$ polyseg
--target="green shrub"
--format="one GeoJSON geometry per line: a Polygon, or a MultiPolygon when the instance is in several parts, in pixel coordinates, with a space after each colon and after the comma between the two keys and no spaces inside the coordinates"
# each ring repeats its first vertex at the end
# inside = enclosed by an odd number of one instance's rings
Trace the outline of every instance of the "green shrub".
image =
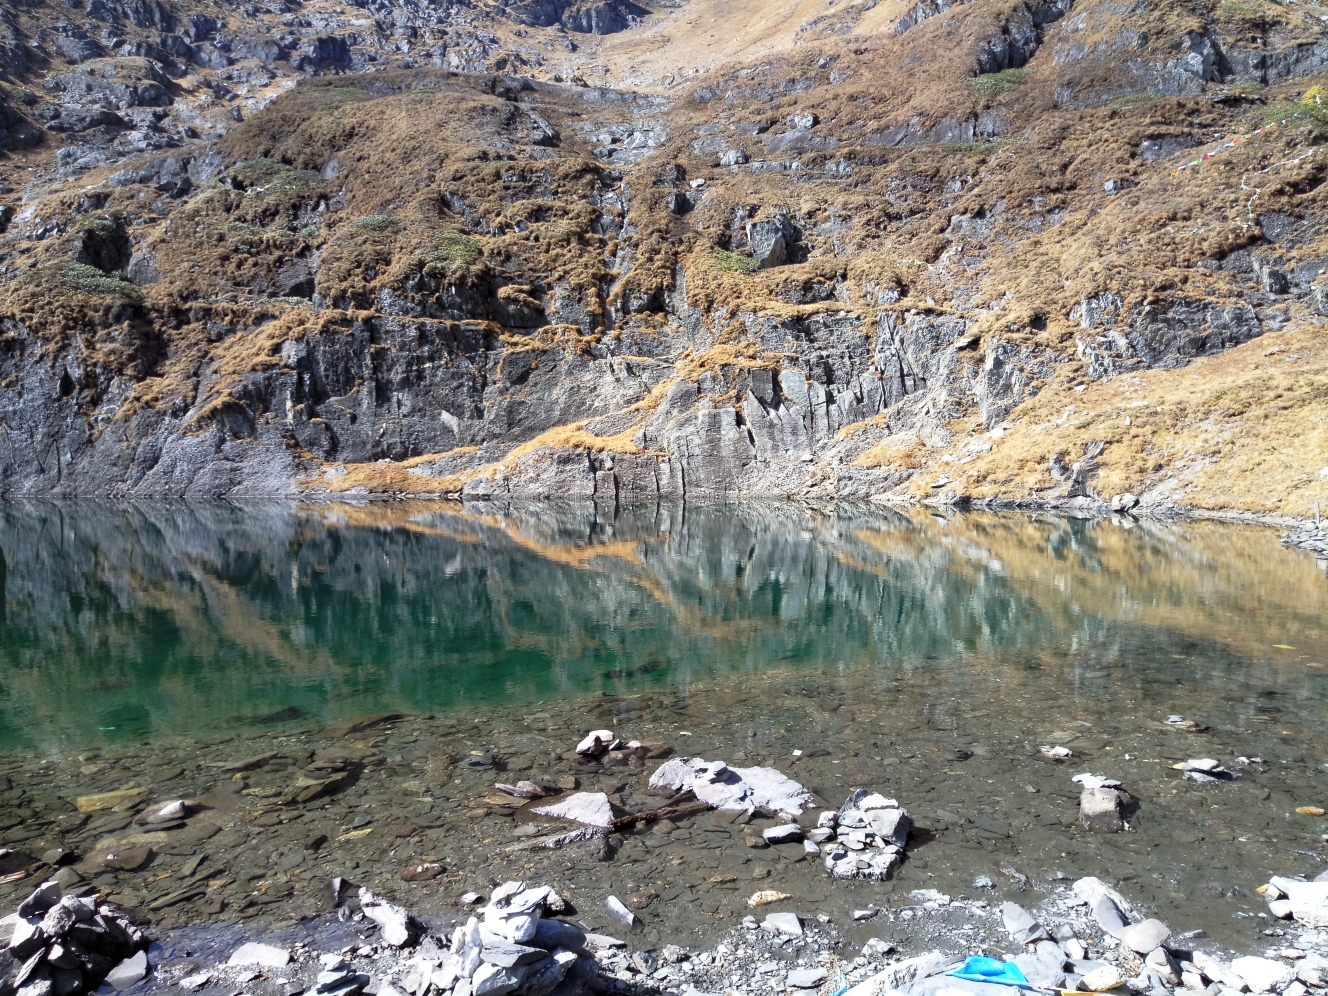
{"type": "Polygon", "coordinates": [[[1254,4],[1239,2],[1239,0],[1225,0],[1217,6],[1217,14],[1225,19],[1249,21],[1262,19],[1265,13],[1264,9],[1254,4]]]}
{"type": "Polygon", "coordinates": [[[1134,105],[1151,103],[1163,99],[1162,95],[1151,92],[1143,92],[1118,96],[1111,99],[1108,104],[1109,107],[1122,107],[1134,105]]]}
{"type": "Polygon", "coordinates": [[[303,87],[298,91],[297,98],[299,103],[308,108],[315,114],[326,115],[351,105],[373,100],[375,95],[360,87],[334,86],[323,86],[303,87]]]}
{"type": "Polygon", "coordinates": [[[355,219],[349,223],[347,227],[355,231],[379,234],[396,231],[401,225],[400,220],[393,216],[387,215],[370,215],[355,219]]]}
{"type": "Polygon", "coordinates": [[[75,226],[75,231],[87,232],[99,237],[108,237],[114,234],[120,223],[116,218],[99,212],[83,216],[75,226]]]}
{"type": "Polygon", "coordinates": [[[1022,82],[1028,73],[1026,69],[1007,69],[999,72],[979,75],[966,80],[966,85],[977,95],[985,99],[991,99],[1014,91],[1022,82]]]}
{"type": "Polygon", "coordinates": [[[109,275],[93,266],[78,263],[56,262],[39,267],[39,273],[44,271],[51,276],[58,276],[61,284],[70,293],[92,297],[113,298],[130,303],[140,303],[143,297],[137,287],[117,275],[109,275]]]}
{"type": "Polygon", "coordinates": [[[437,240],[440,250],[449,262],[456,266],[466,268],[477,262],[482,255],[482,248],[478,242],[466,235],[457,233],[443,233],[437,240]]]}
{"type": "Polygon", "coordinates": [[[416,254],[416,264],[422,271],[434,276],[462,276],[469,275],[483,256],[482,246],[474,239],[459,233],[444,233],[436,237],[437,249],[424,251],[416,254]]]}
{"type": "Polygon", "coordinates": [[[1253,120],[1253,126],[1266,125],[1285,122],[1285,126],[1308,125],[1319,138],[1328,138],[1328,104],[1306,103],[1302,102],[1274,105],[1261,109],[1253,120]]]}
{"type": "Polygon", "coordinates": [[[759,268],[759,262],[751,256],[716,248],[714,255],[715,260],[722,270],[726,272],[750,275],[756,272],[759,268]]]}
{"type": "Polygon", "coordinates": [[[246,195],[259,196],[310,197],[322,191],[325,181],[320,173],[312,170],[298,169],[280,161],[269,159],[257,159],[237,163],[227,172],[233,185],[245,191],[246,195]]]}

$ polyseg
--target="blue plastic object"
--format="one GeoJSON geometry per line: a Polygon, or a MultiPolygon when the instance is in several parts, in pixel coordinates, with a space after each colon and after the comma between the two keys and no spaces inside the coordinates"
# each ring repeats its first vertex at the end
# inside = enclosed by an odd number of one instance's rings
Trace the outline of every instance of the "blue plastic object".
{"type": "Polygon", "coordinates": [[[1005,985],[1031,987],[1030,983],[1015,963],[979,956],[969,956],[963,965],[944,974],[969,981],[1005,985]]]}

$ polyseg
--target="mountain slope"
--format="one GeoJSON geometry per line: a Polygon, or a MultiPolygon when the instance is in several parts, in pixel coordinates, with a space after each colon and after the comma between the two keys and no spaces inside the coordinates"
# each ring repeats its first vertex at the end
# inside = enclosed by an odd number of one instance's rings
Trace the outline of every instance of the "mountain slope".
{"type": "Polygon", "coordinates": [[[356,491],[640,500],[682,495],[878,496],[903,500],[1001,499],[1087,506],[1129,491],[1149,504],[1305,513],[1328,494],[1323,316],[1328,310],[1324,199],[1328,15],[1307,4],[1156,2],[1123,11],[1111,0],[757,4],[412,6],[406,3],[222,5],[98,1],[5,9],[3,123],[11,156],[0,168],[4,426],[0,485],[7,494],[276,494],[356,491]]]}

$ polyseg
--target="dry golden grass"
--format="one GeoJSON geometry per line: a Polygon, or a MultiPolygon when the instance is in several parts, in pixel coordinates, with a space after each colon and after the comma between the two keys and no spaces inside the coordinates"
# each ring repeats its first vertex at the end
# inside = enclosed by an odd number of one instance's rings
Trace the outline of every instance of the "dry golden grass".
{"type": "Polygon", "coordinates": [[[354,491],[382,494],[415,494],[450,495],[459,493],[467,481],[478,475],[480,471],[470,471],[439,477],[410,472],[415,468],[447,458],[475,452],[477,448],[467,447],[441,453],[423,455],[403,461],[381,461],[369,463],[341,463],[324,465],[319,473],[302,478],[299,483],[300,490],[339,493],[354,491]]]}
{"type": "Polygon", "coordinates": [[[585,421],[580,421],[548,430],[512,449],[497,465],[513,470],[517,462],[544,446],[555,449],[577,449],[594,452],[628,455],[639,455],[645,453],[636,440],[641,430],[641,426],[634,426],[612,436],[600,436],[584,431],[585,421]]]}
{"type": "Polygon", "coordinates": [[[656,411],[666,399],[669,391],[678,382],[679,378],[674,377],[666,379],[655,385],[645,397],[629,407],[627,411],[638,412],[645,414],[656,411]]]}
{"type": "Polygon", "coordinates": [[[920,439],[911,435],[886,436],[853,461],[854,466],[866,468],[882,468],[900,470],[916,470],[924,465],[924,445],[920,439]]]}
{"type": "MultiPolygon", "coordinates": [[[[1015,427],[988,452],[963,465],[942,461],[943,452],[926,451],[924,466],[910,485],[914,494],[927,495],[929,481],[942,472],[957,480],[954,486],[975,499],[1048,497],[1064,486],[1050,477],[1047,466],[1056,452],[1074,463],[1092,441],[1107,444],[1089,484],[1102,496],[1155,491],[1180,505],[1209,510],[1238,509],[1298,516],[1314,515],[1316,501],[1328,509],[1328,479],[1318,476],[1328,464],[1328,330],[1304,325],[1296,330],[1271,334],[1180,369],[1147,371],[1089,384],[1083,391],[1074,390],[1068,370],[1008,417],[1015,427]]],[[[957,453],[964,439],[979,434],[971,422],[959,427],[949,453],[957,453]]]]}
{"type": "Polygon", "coordinates": [[[635,426],[610,436],[598,436],[585,430],[585,420],[550,429],[511,449],[501,460],[440,477],[410,471],[449,458],[463,457],[478,452],[478,447],[463,447],[442,453],[421,455],[402,461],[379,461],[368,463],[331,463],[322,465],[318,471],[301,479],[300,486],[303,491],[325,491],[335,493],[354,491],[383,494],[460,494],[466,483],[475,479],[513,473],[522,459],[543,448],[577,450],[625,455],[641,455],[647,453],[637,442],[641,426],[635,426]]]}
{"type": "Polygon", "coordinates": [[[675,370],[679,376],[695,382],[705,373],[721,373],[725,370],[758,369],[778,370],[780,366],[779,358],[765,353],[758,344],[750,342],[722,342],[698,353],[687,352],[676,361],[675,370]]]}

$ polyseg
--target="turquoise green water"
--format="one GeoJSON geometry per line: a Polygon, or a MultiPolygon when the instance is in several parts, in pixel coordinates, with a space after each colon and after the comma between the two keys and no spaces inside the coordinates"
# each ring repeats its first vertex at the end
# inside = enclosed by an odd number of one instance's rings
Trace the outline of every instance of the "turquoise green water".
{"type": "Polygon", "coordinates": [[[960,701],[979,694],[980,675],[1014,667],[1009,692],[1025,709],[1052,695],[1109,706],[1159,694],[1158,710],[1204,713],[1227,722],[1295,723],[1299,737],[1323,741],[1328,665],[1328,583],[1309,555],[1281,549],[1270,530],[1214,524],[1128,523],[982,514],[904,516],[868,506],[815,513],[791,507],[671,507],[596,513],[595,507],[530,507],[502,513],[442,504],[330,506],[84,503],[0,506],[0,547],[4,560],[0,655],[0,748],[46,749],[316,725],[378,710],[443,713],[514,702],[544,702],[595,692],[686,691],[700,684],[789,669],[885,691],[902,675],[922,676],[960,701]]]}

